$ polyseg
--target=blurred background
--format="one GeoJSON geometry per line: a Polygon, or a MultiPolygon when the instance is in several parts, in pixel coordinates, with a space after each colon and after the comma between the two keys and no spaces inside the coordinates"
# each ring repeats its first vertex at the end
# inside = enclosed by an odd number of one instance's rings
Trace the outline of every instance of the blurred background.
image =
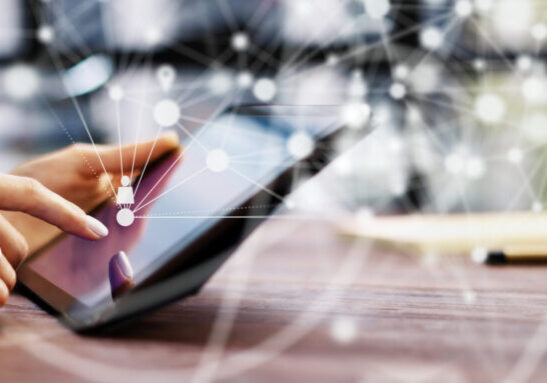
{"type": "MultiPolygon", "coordinates": [[[[116,0],[49,0],[37,1],[3,0],[0,4],[0,171],[6,171],[27,158],[77,141],[102,143],[134,140],[155,137],[162,128],[154,116],[154,104],[167,97],[177,102],[181,112],[180,123],[189,133],[230,104],[259,102],[288,104],[347,105],[366,103],[372,106],[374,133],[334,164],[336,182],[330,183],[329,206],[346,211],[392,210],[435,212],[544,209],[547,176],[544,147],[547,143],[547,82],[544,59],[547,34],[547,2],[535,0],[116,0]],[[177,75],[167,90],[158,79],[158,69],[168,65],[177,75]]],[[[317,197],[305,203],[324,204],[317,197]]]]}

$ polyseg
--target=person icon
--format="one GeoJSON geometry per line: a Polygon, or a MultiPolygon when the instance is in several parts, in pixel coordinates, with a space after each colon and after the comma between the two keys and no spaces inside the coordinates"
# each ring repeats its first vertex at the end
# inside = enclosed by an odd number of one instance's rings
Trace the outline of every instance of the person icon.
{"type": "Polygon", "coordinates": [[[128,176],[122,176],[121,181],[122,186],[118,187],[118,191],[116,201],[120,205],[124,205],[133,204],[134,202],[133,188],[130,185],[131,181],[128,176]]]}

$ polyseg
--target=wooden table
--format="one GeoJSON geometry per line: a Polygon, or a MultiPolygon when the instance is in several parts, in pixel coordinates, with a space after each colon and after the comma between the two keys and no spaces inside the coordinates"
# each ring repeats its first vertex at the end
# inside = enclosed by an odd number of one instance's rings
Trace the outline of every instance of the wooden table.
{"type": "Polygon", "coordinates": [[[490,267],[475,265],[465,258],[417,257],[376,248],[362,242],[349,242],[336,236],[331,226],[318,220],[290,220],[276,219],[265,224],[246,242],[198,296],[164,308],[130,324],[119,332],[99,337],[75,335],[23,297],[13,296],[0,312],[1,345],[0,382],[44,381],[137,382],[196,382],[219,381],[260,382],[508,382],[546,381],[547,367],[544,352],[547,347],[547,271],[545,267],[490,267]]]}

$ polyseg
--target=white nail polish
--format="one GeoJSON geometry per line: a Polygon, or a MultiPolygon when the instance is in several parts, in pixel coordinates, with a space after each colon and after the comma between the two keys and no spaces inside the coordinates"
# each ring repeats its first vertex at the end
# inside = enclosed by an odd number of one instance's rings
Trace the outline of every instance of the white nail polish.
{"type": "Polygon", "coordinates": [[[118,264],[122,273],[123,273],[126,278],[132,279],[133,277],[133,270],[128,258],[125,252],[124,251],[120,251],[119,253],[114,256],[117,258],[118,264]]]}
{"type": "Polygon", "coordinates": [[[95,233],[97,235],[101,237],[105,237],[109,234],[109,230],[108,229],[105,225],[95,218],[91,216],[87,216],[86,218],[87,224],[89,229],[95,233]]]}

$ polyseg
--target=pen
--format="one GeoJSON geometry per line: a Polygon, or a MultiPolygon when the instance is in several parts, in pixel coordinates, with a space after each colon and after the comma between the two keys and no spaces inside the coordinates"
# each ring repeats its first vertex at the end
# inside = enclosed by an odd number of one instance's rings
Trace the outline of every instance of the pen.
{"type": "Polygon", "coordinates": [[[547,247],[521,246],[514,246],[510,247],[507,247],[501,250],[492,250],[485,252],[482,259],[475,259],[481,263],[492,264],[524,263],[547,263],[547,247]]]}

